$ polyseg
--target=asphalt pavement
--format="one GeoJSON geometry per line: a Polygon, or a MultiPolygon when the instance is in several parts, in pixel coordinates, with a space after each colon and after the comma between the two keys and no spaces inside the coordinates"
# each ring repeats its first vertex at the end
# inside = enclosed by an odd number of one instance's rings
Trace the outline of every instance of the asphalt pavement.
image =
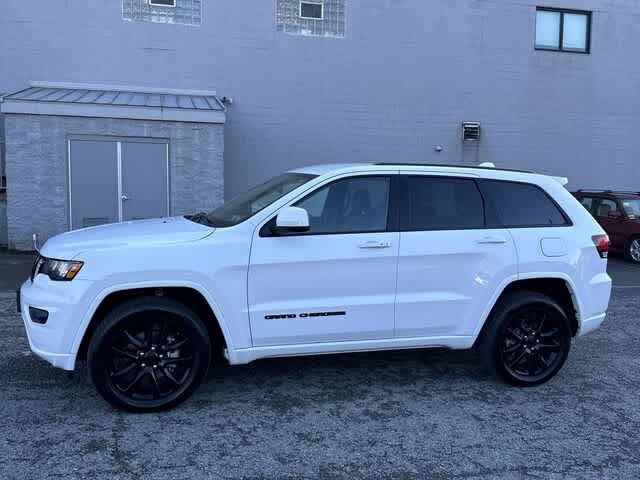
{"type": "Polygon", "coordinates": [[[518,390],[490,378],[481,370],[476,353],[434,350],[367,353],[258,361],[247,366],[217,366],[192,398],[173,411],[139,416],[116,411],[102,400],[88,382],[84,368],[72,379],[30,354],[12,290],[28,274],[31,257],[0,253],[0,479],[252,479],[409,479],[518,479],[522,478],[559,479],[640,478],[640,267],[614,259],[610,263],[615,282],[609,317],[601,329],[574,342],[568,362],[558,376],[542,387],[518,390]]]}

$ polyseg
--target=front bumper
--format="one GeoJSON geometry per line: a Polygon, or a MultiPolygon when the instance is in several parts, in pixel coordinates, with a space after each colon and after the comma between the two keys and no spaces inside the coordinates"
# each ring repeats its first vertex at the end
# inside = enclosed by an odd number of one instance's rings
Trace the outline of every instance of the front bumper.
{"type": "Polygon", "coordinates": [[[70,282],[54,282],[44,275],[38,275],[32,283],[30,279],[25,281],[18,292],[17,300],[31,350],[35,354],[56,367],[66,370],[74,370],[76,354],[72,348],[82,315],[80,306],[90,282],[77,280],[70,282]],[[47,311],[49,315],[45,324],[36,323],[30,318],[29,307],[33,307],[47,311]]]}

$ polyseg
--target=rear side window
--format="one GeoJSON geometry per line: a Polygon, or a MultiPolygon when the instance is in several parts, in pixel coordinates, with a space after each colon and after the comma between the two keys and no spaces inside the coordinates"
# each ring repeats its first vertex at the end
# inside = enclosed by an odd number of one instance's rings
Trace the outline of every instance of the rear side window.
{"type": "Polygon", "coordinates": [[[407,231],[480,229],[484,228],[484,211],[482,197],[474,180],[461,178],[414,176],[407,176],[406,181],[405,197],[406,201],[402,216],[401,229],[407,231]]]}
{"type": "Polygon", "coordinates": [[[540,187],[530,184],[504,181],[482,180],[479,183],[484,198],[487,203],[487,226],[492,227],[531,227],[562,226],[570,224],[569,220],[550,197],[540,187]]]}

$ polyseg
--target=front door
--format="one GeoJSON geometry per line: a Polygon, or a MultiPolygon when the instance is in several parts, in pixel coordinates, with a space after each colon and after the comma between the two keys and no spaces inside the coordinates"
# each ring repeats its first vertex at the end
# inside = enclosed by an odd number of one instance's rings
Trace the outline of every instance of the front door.
{"type": "Polygon", "coordinates": [[[70,228],[75,229],[122,221],[166,216],[169,212],[168,203],[168,143],[164,140],[140,139],[125,139],[121,141],[110,138],[77,138],[69,140],[69,186],[70,228]]]}
{"type": "Polygon", "coordinates": [[[275,217],[255,233],[251,251],[248,288],[248,299],[253,346],[268,346],[366,340],[392,338],[394,330],[394,305],[399,233],[395,227],[395,215],[390,207],[393,174],[372,176],[354,176],[337,180],[320,187],[293,205],[307,209],[311,226],[308,233],[283,236],[276,236],[270,233],[269,225],[275,222],[275,217]]]}

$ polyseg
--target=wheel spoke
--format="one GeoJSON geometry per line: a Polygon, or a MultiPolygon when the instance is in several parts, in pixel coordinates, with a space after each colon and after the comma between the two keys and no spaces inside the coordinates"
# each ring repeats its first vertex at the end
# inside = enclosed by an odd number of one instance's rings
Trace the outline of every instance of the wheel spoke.
{"type": "Polygon", "coordinates": [[[519,341],[523,341],[523,337],[517,334],[516,334],[514,330],[510,328],[507,328],[506,331],[508,334],[515,338],[519,341]]]}
{"type": "Polygon", "coordinates": [[[163,372],[167,378],[172,381],[175,385],[180,386],[182,385],[182,382],[178,381],[175,377],[168,369],[164,368],[163,371],[163,372]]]}
{"type": "Polygon", "coordinates": [[[111,377],[119,377],[124,375],[130,372],[136,368],[138,364],[134,363],[130,363],[128,366],[121,369],[115,372],[111,373],[111,377]]]}
{"type": "Polygon", "coordinates": [[[538,334],[541,334],[543,329],[544,324],[547,316],[545,312],[540,312],[540,316],[539,314],[540,319],[539,324],[537,330],[538,334]]]}
{"type": "Polygon", "coordinates": [[[560,343],[556,344],[553,344],[541,343],[537,346],[541,349],[546,349],[559,350],[561,349],[561,345],[560,343]]]}
{"type": "Polygon", "coordinates": [[[189,339],[190,338],[186,337],[181,340],[175,343],[167,345],[166,349],[169,351],[173,351],[178,349],[185,345],[189,340],[189,339]]]}
{"type": "Polygon", "coordinates": [[[522,345],[518,343],[504,349],[504,353],[505,353],[509,354],[514,352],[523,347],[522,346],[522,345]]]}
{"type": "Polygon", "coordinates": [[[150,374],[154,383],[154,387],[157,394],[156,398],[162,395],[159,382],[158,377],[155,370],[151,368],[150,373],[150,374]]]}
{"type": "Polygon", "coordinates": [[[142,348],[144,347],[144,343],[134,336],[130,334],[127,330],[123,330],[124,335],[126,336],[130,343],[131,343],[137,348],[142,348]]]}
{"type": "Polygon", "coordinates": [[[514,357],[511,361],[507,361],[508,367],[512,368],[518,365],[526,355],[526,352],[523,350],[519,355],[515,356],[514,357]]]}
{"type": "Polygon", "coordinates": [[[112,347],[113,351],[120,356],[128,358],[133,360],[137,360],[138,357],[135,354],[135,353],[123,350],[116,347],[112,347]]]}
{"type": "Polygon", "coordinates": [[[558,328],[553,328],[553,329],[547,332],[542,332],[540,333],[540,337],[546,338],[558,336],[560,333],[560,329],[558,328]]]}
{"type": "Polygon", "coordinates": [[[185,357],[173,358],[168,358],[164,360],[165,365],[166,364],[170,364],[183,363],[189,362],[193,360],[193,356],[189,356],[185,357]]]}
{"type": "Polygon", "coordinates": [[[147,372],[147,371],[148,370],[144,369],[140,371],[139,371],[135,378],[125,387],[122,390],[125,392],[127,392],[137,384],[147,372]]]}

